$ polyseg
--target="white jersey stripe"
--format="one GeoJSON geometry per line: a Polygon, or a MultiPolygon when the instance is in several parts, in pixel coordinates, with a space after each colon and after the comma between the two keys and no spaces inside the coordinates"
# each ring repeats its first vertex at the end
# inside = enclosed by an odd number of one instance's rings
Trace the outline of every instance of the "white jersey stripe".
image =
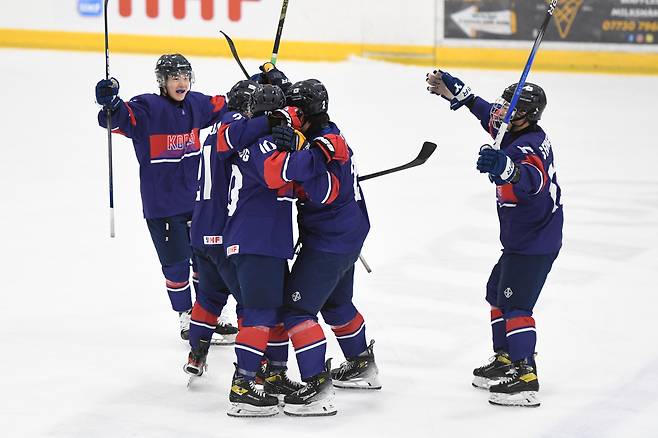
{"type": "Polygon", "coordinates": [[[514,330],[507,333],[506,336],[507,337],[508,337],[525,332],[533,331],[536,332],[536,331],[535,327],[526,327],[528,328],[523,328],[514,330]]]}
{"type": "Polygon", "coordinates": [[[365,322],[363,322],[357,331],[351,334],[342,336],[336,336],[337,339],[346,339],[351,338],[356,336],[363,330],[365,326],[365,322]]]}
{"type": "Polygon", "coordinates": [[[321,341],[314,344],[312,344],[299,350],[296,350],[296,354],[300,354],[301,353],[309,350],[315,348],[324,344],[326,344],[326,339],[321,340],[321,341]]]}

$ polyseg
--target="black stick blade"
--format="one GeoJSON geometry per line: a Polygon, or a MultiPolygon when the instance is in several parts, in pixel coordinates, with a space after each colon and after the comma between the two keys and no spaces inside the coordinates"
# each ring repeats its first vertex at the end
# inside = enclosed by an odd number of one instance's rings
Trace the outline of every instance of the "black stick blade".
{"type": "Polygon", "coordinates": [[[420,151],[417,157],[413,160],[403,165],[359,177],[358,180],[359,182],[399,171],[404,170],[424,164],[434,152],[438,146],[434,143],[426,141],[424,142],[420,151]]]}

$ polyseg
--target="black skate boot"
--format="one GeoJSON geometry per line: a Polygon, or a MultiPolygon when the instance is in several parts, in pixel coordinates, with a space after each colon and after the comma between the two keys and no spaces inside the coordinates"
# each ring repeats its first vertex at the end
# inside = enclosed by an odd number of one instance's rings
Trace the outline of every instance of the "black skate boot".
{"type": "Polygon", "coordinates": [[[335,393],[332,385],[332,381],[330,369],[331,359],[328,359],[325,364],[325,370],[321,373],[310,378],[305,385],[296,391],[284,397],[284,414],[292,416],[328,416],[337,414],[337,410],[334,404],[335,393]]]}
{"type": "Polygon", "coordinates": [[[513,371],[513,365],[508,353],[499,350],[495,355],[490,358],[489,363],[473,370],[474,378],[472,384],[475,388],[488,389],[493,385],[506,381],[512,377],[513,371]]]}
{"type": "Polygon", "coordinates": [[[197,376],[201,376],[207,368],[206,361],[210,344],[207,340],[200,340],[197,348],[192,349],[188,355],[188,361],[183,368],[185,372],[191,375],[197,376]]]}
{"type": "Polygon", "coordinates": [[[273,369],[268,362],[265,362],[257,376],[262,380],[263,390],[268,394],[273,395],[278,397],[280,402],[283,402],[284,396],[288,395],[304,387],[303,384],[292,380],[288,377],[286,368],[280,369],[273,369]]]}
{"type": "Polygon", "coordinates": [[[513,364],[514,371],[511,378],[505,382],[494,385],[489,388],[490,392],[489,402],[494,405],[511,406],[536,407],[541,406],[537,393],[539,389],[539,384],[537,376],[533,367],[524,359],[513,364]]]}
{"type": "Polygon", "coordinates": [[[231,345],[235,343],[235,340],[238,333],[238,328],[229,323],[223,322],[218,320],[217,324],[211,339],[211,344],[216,345],[231,345]]]}
{"type": "Polygon", "coordinates": [[[378,377],[378,368],[375,362],[373,350],[375,340],[371,340],[367,350],[354,358],[348,359],[338,368],[331,370],[333,385],[340,388],[369,389],[381,389],[382,386],[378,377]]]}
{"type": "Polygon", "coordinates": [[[273,416],[279,413],[278,406],[278,398],[264,393],[256,387],[254,380],[248,380],[237,371],[237,364],[234,364],[236,368],[233,378],[229,399],[231,406],[226,414],[233,417],[266,417],[273,416]]]}
{"type": "Polygon", "coordinates": [[[184,312],[178,312],[179,318],[181,340],[182,339],[186,341],[189,340],[189,333],[190,321],[192,309],[184,312]]]}

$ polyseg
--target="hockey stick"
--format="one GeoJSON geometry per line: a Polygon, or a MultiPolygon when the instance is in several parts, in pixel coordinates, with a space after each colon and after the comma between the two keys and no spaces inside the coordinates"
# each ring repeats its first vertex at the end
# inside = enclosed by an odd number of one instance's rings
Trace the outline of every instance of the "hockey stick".
{"type": "Polygon", "coordinates": [[[271,64],[276,64],[278,56],[279,47],[282,35],[283,28],[286,16],[289,0],[283,0],[279,21],[273,47],[271,59],[271,64]]]}
{"type": "Polygon", "coordinates": [[[507,112],[495,138],[494,149],[500,149],[503,137],[506,132],[512,115],[524,86],[531,67],[542,40],[557,4],[559,0],[551,0],[546,15],[538,33],[528,59],[514,93],[507,112]]]}
{"type": "MultiPolygon", "coordinates": [[[[106,109],[107,140],[108,148],[109,183],[109,195],[110,217],[110,237],[115,238],[114,204],[113,193],[113,167],[112,150],[111,113],[110,109],[106,109]]],[[[109,69],[109,45],[107,12],[108,0],[104,0],[104,33],[105,55],[105,68],[106,80],[110,78],[109,69]]]]}
{"type": "Polygon", "coordinates": [[[250,79],[250,76],[243,65],[241,61],[237,52],[237,50],[234,43],[230,37],[227,34],[220,30],[220,31],[227,41],[228,44],[231,52],[235,60],[238,64],[247,79],[250,79]]]}
{"type": "Polygon", "coordinates": [[[358,177],[359,182],[363,181],[395,172],[415,167],[424,164],[437,148],[437,145],[434,143],[426,141],[424,142],[420,151],[417,157],[413,160],[406,164],[396,167],[389,169],[384,170],[370,174],[358,177]]]}

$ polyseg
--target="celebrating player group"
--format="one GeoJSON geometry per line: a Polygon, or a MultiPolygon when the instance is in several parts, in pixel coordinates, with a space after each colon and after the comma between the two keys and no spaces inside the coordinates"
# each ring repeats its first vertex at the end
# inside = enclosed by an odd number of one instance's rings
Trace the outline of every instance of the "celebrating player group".
{"type": "MultiPolygon", "coordinates": [[[[103,106],[98,115],[99,125],[132,139],[140,168],[140,186],[144,216],[159,259],[172,308],[179,315],[180,335],[191,347],[183,369],[192,379],[204,375],[210,344],[235,344],[235,360],[227,415],[241,417],[265,417],[283,412],[293,416],[321,416],[337,414],[334,388],[381,389],[373,351],[375,341],[366,338],[364,317],[352,303],[354,269],[370,227],[364,196],[353,161],[354,152],[329,116],[329,94],[323,83],[313,78],[293,83],[271,63],[266,63],[250,79],[239,81],[224,95],[207,95],[191,90],[195,75],[189,62],[180,54],[164,54],[157,60],[155,72],[160,93],[138,95],[126,102],[119,97],[119,82],[111,77],[96,84],[96,101],[103,106]],[[346,360],[334,369],[326,358],[326,339],[318,313],[333,332],[346,360]],[[229,294],[236,300],[237,325],[218,323],[229,294]],[[290,340],[293,346],[302,382],[293,381],[286,372],[290,340]],[[297,211],[298,243],[293,242],[293,203],[297,211]],[[195,294],[194,303],[190,286],[190,266],[195,294]],[[200,139],[200,130],[208,128],[210,134],[200,139]]],[[[503,252],[486,285],[486,300],[491,306],[494,358],[486,365],[474,370],[474,386],[488,390],[490,403],[515,406],[539,406],[535,353],[536,333],[533,308],[561,246],[562,209],[550,141],[538,124],[547,100],[540,86],[525,83],[499,149],[486,145],[480,149],[476,165],[496,187],[503,252]]],[[[495,139],[516,87],[511,85],[493,105],[474,94],[462,81],[439,69],[427,75],[428,90],[448,100],[453,111],[466,106],[479,120],[495,139]]]]}

